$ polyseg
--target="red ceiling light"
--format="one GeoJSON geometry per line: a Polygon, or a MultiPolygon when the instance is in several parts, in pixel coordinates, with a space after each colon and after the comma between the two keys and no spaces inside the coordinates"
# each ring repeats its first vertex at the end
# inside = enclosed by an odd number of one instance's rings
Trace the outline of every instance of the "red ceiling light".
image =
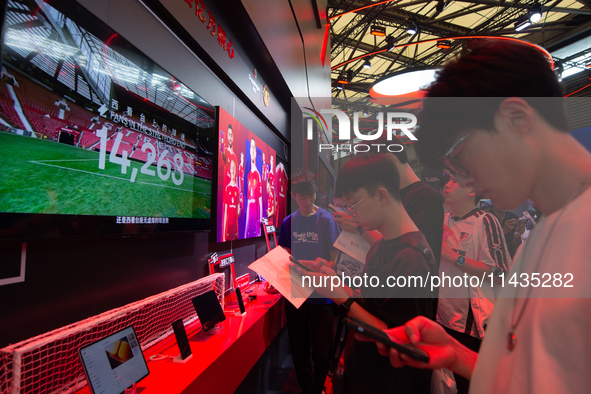
{"type": "Polygon", "coordinates": [[[386,34],[386,28],[382,26],[373,25],[371,28],[371,30],[370,34],[374,35],[375,36],[385,36],[386,34]]]}
{"type": "Polygon", "coordinates": [[[353,78],[353,72],[352,70],[348,70],[345,75],[341,73],[338,78],[337,81],[338,84],[342,84],[344,85],[350,83],[353,78]]]}
{"type": "Polygon", "coordinates": [[[438,40],[436,45],[438,48],[445,49],[450,49],[451,47],[451,42],[448,40],[440,40],[439,42],[438,40]]]}

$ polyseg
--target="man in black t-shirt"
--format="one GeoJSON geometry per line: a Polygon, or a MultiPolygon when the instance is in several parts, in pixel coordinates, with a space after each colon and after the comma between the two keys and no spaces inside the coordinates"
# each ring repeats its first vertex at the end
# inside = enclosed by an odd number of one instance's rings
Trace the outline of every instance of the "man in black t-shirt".
{"type": "MultiPolygon", "coordinates": [[[[372,153],[387,154],[393,161],[398,172],[400,180],[400,195],[403,206],[420,231],[424,234],[438,264],[440,260],[443,231],[443,222],[444,212],[441,198],[437,191],[419,179],[408,163],[408,156],[405,148],[398,152],[390,152],[383,146],[377,152],[377,145],[387,145],[397,144],[404,147],[403,141],[392,135],[392,140],[378,139],[372,146],[372,153]]],[[[350,217],[340,212],[335,212],[335,220],[343,230],[351,232],[358,231],[371,245],[383,236],[377,232],[365,232],[356,228],[350,217]]]]}
{"type": "MultiPolygon", "coordinates": [[[[438,268],[424,236],[404,209],[400,196],[400,182],[394,161],[388,155],[368,153],[357,155],[348,161],[339,172],[334,193],[344,201],[344,208],[356,226],[367,232],[378,231],[383,237],[374,243],[368,254],[364,276],[368,276],[367,284],[360,288],[361,298],[352,298],[345,287],[316,287],[318,293],[333,300],[341,312],[380,329],[395,326],[419,315],[434,316],[434,299],[429,287],[424,288],[419,283],[411,284],[411,277],[424,281],[430,276],[437,275],[438,268]],[[393,286],[387,281],[391,276],[400,277],[409,282],[404,287],[401,282],[393,286]]],[[[391,393],[430,393],[431,371],[423,371],[414,368],[394,369],[387,358],[379,356],[374,343],[354,341],[346,360],[344,389],[346,393],[391,393]]],[[[322,272],[329,275],[335,275],[334,271],[323,267],[322,272]]],[[[306,273],[306,275],[323,276],[323,274],[306,273]]]]}

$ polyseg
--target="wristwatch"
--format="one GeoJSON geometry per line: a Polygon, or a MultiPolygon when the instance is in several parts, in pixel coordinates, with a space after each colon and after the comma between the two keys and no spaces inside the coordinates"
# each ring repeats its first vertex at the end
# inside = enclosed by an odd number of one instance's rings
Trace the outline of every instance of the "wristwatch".
{"type": "Polygon", "coordinates": [[[459,266],[462,266],[465,262],[465,258],[462,256],[458,256],[456,260],[456,264],[459,266]]]}
{"type": "Polygon", "coordinates": [[[356,228],[356,232],[361,235],[363,232],[364,231],[362,227],[361,228],[360,226],[356,228]]]}
{"type": "Polygon", "coordinates": [[[349,297],[347,300],[337,307],[337,311],[341,314],[345,315],[350,310],[351,306],[355,301],[352,297],[349,297]]]}

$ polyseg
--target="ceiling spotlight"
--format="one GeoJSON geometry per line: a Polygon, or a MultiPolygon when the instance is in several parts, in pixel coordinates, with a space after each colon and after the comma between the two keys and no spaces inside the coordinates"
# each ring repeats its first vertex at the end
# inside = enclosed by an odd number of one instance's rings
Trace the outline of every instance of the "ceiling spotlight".
{"type": "Polygon", "coordinates": [[[372,25],[370,33],[371,34],[375,36],[385,36],[386,34],[386,28],[382,26],[374,25],[372,25]]]}
{"type": "Polygon", "coordinates": [[[450,49],[451,47],[451,41],[447,40],[439,40],[436,45],[438,48],[445,49],[450,49]]]}
{"type": "Polygon", "coordinates": [[[407,33],[410,35],[413,35],[417,33],[418,29],[418,28],[415,22],[413,21],[411,21],[407,29],[407,33]]]}
{"type": "Polygon", "coordinates": [[[516,21],[514,26],[515,30],[515,31],[519,32],[530,26],[532,24],[530,20],[529,19],[527,14],[520,16],[516,21]]]}
{"type": "Polygon", "coordinates": [[[531,23],[535,23],[539,21],[542,17],[542,8],[540,4],[535,4],[531,9],[529,13],[529,19],[531,23]]]}
{"type": "Polygon", "coordinates": [[[337,85],[337,89],[342,90],[343,90],[343,84],[339,83],[337,85]]]}
{"type": "Polygon", "coordinates": [[[342,74],[338,76],[337,83],[340,84],[345,85],[349,83],[350,83],[353,78],[353,72],[352,70],[348,70],[346,73],[346,75],[342,74]]]}
{"type": "Polygon", "coordinates": [[[366,70],[367,69],[371,68],[371,63],[369,59],[366,59],[363,66],[366,70]]]}
{"type": "Polygon", "coordinates": [[[369,116],[369,114],[366,110],[365,112],[364,110],[363,115],[365,117],[369,116]]]}

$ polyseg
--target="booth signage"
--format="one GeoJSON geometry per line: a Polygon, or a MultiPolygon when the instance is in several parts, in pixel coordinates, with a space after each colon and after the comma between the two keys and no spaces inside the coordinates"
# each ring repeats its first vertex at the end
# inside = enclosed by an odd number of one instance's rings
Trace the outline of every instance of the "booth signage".
{"type": "Polygon", "coordinates": [[[250,273],[249,275],[248,273],[241,276],[236,279],[236,286],[242,290],[240,291],[247,290],[250,286],[250,273]]]}

